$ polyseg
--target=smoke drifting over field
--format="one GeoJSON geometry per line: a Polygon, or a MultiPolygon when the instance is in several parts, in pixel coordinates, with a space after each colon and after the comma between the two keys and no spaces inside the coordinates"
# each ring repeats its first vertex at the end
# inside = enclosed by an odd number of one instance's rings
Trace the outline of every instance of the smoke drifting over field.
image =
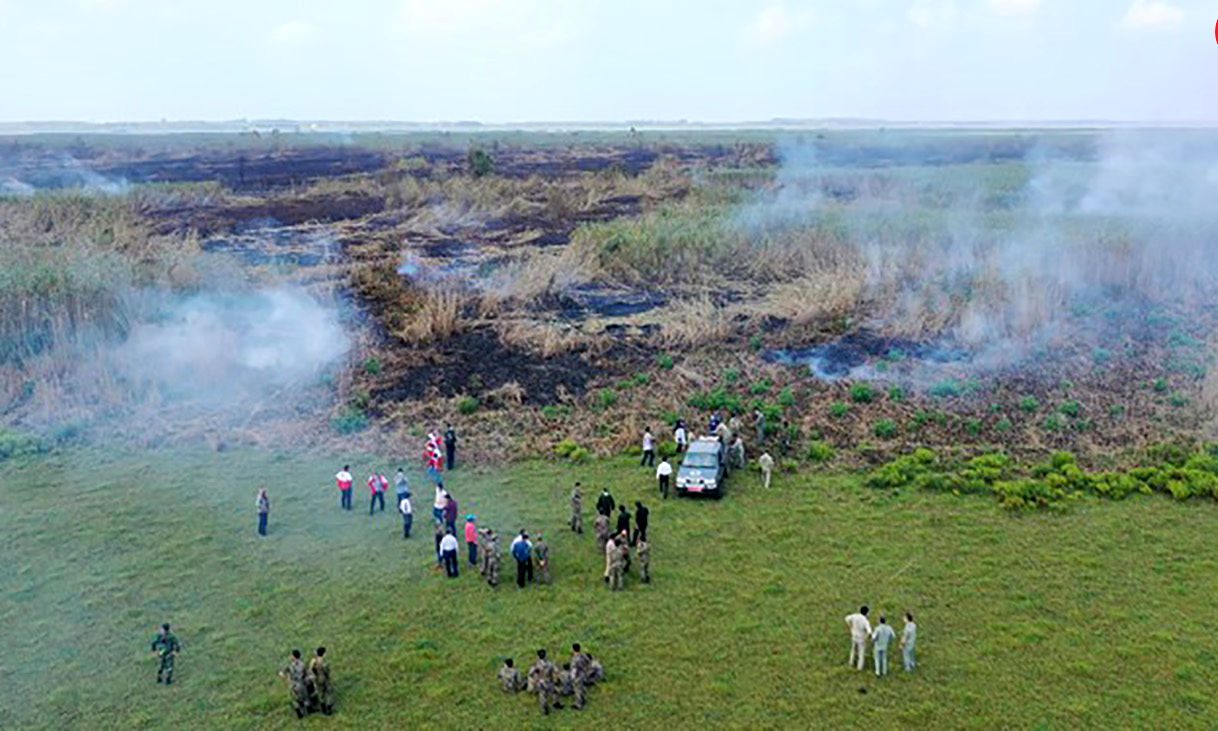
{"type": "Polygon", "coordinates": [[[743,208],[735,220],[759,237],[801,226],[815,242],[847,240],[857,256],[870,327],[893,336],[922,340],[945,340],[968,348],[973,366],[1006,367],[1064,341],[1100,344],[1101,338],[1127,334],[1145,323],[1149,308],[1197,308],[1218,290],[1218,253],[1213,244],[1218,227],[1218,144],[1211,134],[1116,132],[1104,135],[1082,154],[1032,148],[1020,162],[990,165],[992,179],[979,186],[975,177],[960,183],[938,165],[880,168],[850,175],[819,161],[815,146],[785,145],[773,195],[743,208]]]}

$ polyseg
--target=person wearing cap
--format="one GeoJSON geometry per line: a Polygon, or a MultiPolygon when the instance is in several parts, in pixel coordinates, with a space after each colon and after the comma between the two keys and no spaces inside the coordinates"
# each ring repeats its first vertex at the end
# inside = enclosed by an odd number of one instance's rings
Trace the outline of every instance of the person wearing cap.
{"type": "Polygon", "coordinates": [[[157,673],[157,683],[171,684],[174,668],[174,660],[176,655],[181,649],[179,642],[170,630],[170,624],[164,622],[151,644],[151,651],[159,657],[159,667],[157,673]]]}
{"type": "Polygon", "coordinates": [[[471,566],[478,566],[478,552],[479,536],[476,524],[476,516],[473,514],[467,514],[465,518],[464,536],[468,552],[468,559],[471,566]]]}

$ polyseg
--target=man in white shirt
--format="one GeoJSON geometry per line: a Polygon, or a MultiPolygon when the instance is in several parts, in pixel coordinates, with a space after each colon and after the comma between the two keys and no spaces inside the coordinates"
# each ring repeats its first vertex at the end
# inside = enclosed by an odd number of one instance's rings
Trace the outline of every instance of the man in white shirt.
{"type": "Polygon", "coordinates": [[[865,665],[866,644],[872,632],[872,628],[868,619],[869,609],[865,604],[858,612],[845,616],[845,621],[850,630],[852,643],[850,657],[847,665],[857,665],[857,670],[863,670],[865,665]]]}
{"type": "Polygon", "coordinates": [[[916,668],[916,662],[915,649],[917,633],[917,628],[912,613],[907,611],[905,614],[905,621],[901,641],[901,645],[903,652],[903,662],[905,671],[910,672],[916,668]]]}
{"type": "Polygon", "coordinates": [[[656,474],[659,484],[659,488],[662,495],[663,499],[667,499],[669,491],[670,483],[672,472],[672,467],[667,458],[663,458],[657,468],[656,474]]]}
{"type": "Polygon", "coordinates": [[[895,633],[887,623],[885,615],[880,615],[879,624],[871,635],[873,647],[876,677],[881,677],[888,674],[888,646],[895,638],[895,633]]]}
{"type": "Polygon", "coordinates": [[[612,535],[607,540],[605,546],[605,568],[603,577],[605,582],[609,583],[610,572],[612,563],[617,551],[616,535],[612,535]]]}
{"type": "Polygon", "coordinates": [[[642,466],[655,466],[655,452],[654,437],[649,428],[645,428],[642,444],[642,466]]]}
{"type": "Polygon", "coordinates": [[[448,578],[457,578],[459,575],[459,563],[457,558],[458,542],[452,531],[448,529],[442,539],[440,545],[441,555],[448,578]]]}
{"type": "Polygon", "coordinates": [[[674,431],[674,439],[676,443],[678,453],[682,453],[686,450],[688,443],[688,435],[683,421],[679,421],[674,431]]]}
{"type": "Polygon", "coordinates": [[[402,497],[399,502],[398,508],[403,520],[403,539],[409,538],[413,520],[413,510],[409,497],[402,497]]]}
{"type": "Polygon", "coordinates": [[[448,492],[442,487],[437,485],[435,489],[435,499],[433,505],[433,514],[434,520],[438,523],[443,523],[444,519],[444,509],[447,504],[448,498],[448,492]]]}
{"type": "Polygon", "coordinates": [[[349,466],[344,466],[335,476],[337,485],[340,492],[340,508],[347,510],[352,510],[352,500],[353,478],[349,470],[349,466]]]}

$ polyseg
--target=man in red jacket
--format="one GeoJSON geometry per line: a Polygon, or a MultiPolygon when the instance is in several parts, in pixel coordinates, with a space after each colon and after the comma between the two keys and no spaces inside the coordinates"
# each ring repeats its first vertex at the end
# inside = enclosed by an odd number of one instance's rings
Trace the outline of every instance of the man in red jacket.
{"type": "Polygon", "coordinates": [[[345,466],[336,475],[336,481],[340,494],[340,508],[347,510],[352,510],[352,492],[353,480],[349,466],[345,466]]]}

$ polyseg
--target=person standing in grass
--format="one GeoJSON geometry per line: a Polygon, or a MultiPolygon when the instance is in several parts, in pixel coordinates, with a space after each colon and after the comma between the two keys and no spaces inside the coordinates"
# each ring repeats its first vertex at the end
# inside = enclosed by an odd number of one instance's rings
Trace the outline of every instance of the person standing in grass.
{"type": "Polygon", "coordinates": [[[517,564],[517,582],[518,588],[524,588],[526,584],[533,582],[532,546],[527,533],[522,530],[511,545],[510,551],[517,564]]]}
{"type": "Polygon", "coordinates": [[[766,418],[764,413],[759,409],[755,409],[753,417],[756,435],[756,441],[758,445],[761,445],[764,441],[766,429],[766,418]]]}
{"type": "Polygon", "coordinates": [[[736,469],[744,469],[747,463],[746,459],[745,446],[740,435],[738,433],[732,442],[730,451],[732,466],[736,469]]]}
{"type": "Polygon", "coordinates": [[[717,411],[713,411],[708,423],[708,435],[717,435],[718,429],[722,422],[721,416],[717,411]]]}
{"type": "Polygon", "coordinates": [[[323,714],[332,715],[334,706],[334,697],[333,686],[329,667],[325,659],[326,647],[317,647],[315,656],[311,660],[308,667],[308,674],[312,679],[318,703],[323,714]]]}
{"type": "Polygon", "coordinates": [[[352,496],[353,478],[349,470],[349,465],[345,465],[336,475],[336,481],[340,494],[340,508],[347,510],[352,510],[352,496]]]}
{"type": "Polygon", "coordinates": [[[446,533],[445,527],[442,522],[436,522],[434,528],[434,536],[436,560],[436,571],[444,568],[441,544],[446,533]]]}
{"type": "Polygon", "coordinates": [[[163,623],[151,644],[151,651],[158,656],[159,664],[157,675],[157,683],[172,684],[175,658],[181,647],[178,641],[171,631],[169,623],[163,623]]]}
{"type": "Polygon", "coordinates": [[[438,439],[433,432],[429,437],[425,450],[424,456],[427,468],[428,475],[439,489],[443,489],[444,485],[442,473],[443,467],[443,458],[438,439]]]}
{"type": "Polygon", "coordinates": [[[487,529],[486,548],[487,561],[486,572],[486,578],[488,583],[493,589],[498,586],[500,578],[500,551],[497,536],[489,529],[487,529]]]}
{"type": "Polygon", "coordinates": [[[456,579],[459,575],[459,562],[457,557],[458,547],[458,543],[453,531],[447,528],[443,537],[440,543],[440,550],[443,563],[448,577],[456,579]]]}
{"type": "Polygon", "coordinates": [[[448,499],[448,492],[441,486],[437,485],[435,488],[435,498],[433,504],[433,518],[436,523],[442,523],[444,519],[444,512],[448,499]]]}
{"type": "Polygon", "coordinates": [[[603,552],[609,538],[610,526],[610,521],[608,516],[598,512],[594,524],[594,530],[599,551],[603,552]]]}
{"type": "Polygon", "coordinates": [[[536,560],[538,572],[539,582],[547,585],[551,583],[548,549],[548,545],[545,541],[542,533],[538,532],[536,541],[533,546],[533,554],[536,560]]]}
{"type": "Polygon", "coordinates": [[[649,522],[649,509],[640,501],[635,501],[636,508],[635,515],[635,531],[632,543],[636,543],[640,540],[645,540],[647,535],[647,530],[649,522]]]}
{"type": "Polygon", "coordinates": [[[642,457],[641,466],[655,466],[655,448],[654,437],[648,426],[644,431],[642,443],[642,457]]]}
{"type": "Polygon", "coordinates": [[[851,651],[848,664],[853,666],[857,663],[857,670],[863,670],[865,665],[866,645],[872,633],[872,628],[868,619],[869,609],[865,604],[855,613],[848,615],[845,620],[851,634],[851,651]]]}
{"type": "Polygon", "coordinates": [[[768,489],[771,485],[772,474],[774,466],[774,461],[771,455],[766,451],[758,458],[758,464],[761,471],[764,487],[768,489]]]}
{"type": "Polygon", "coordinates": [[[411,501],[408,494],[400,498],[398,505],[398,509],[403,521],[403,539],[409,539],[413,521],[413,509],[411,501]]]}
{"type": "Polygon", "coordinates": [[[408,479],[403,469],[399,468],[395,475],[394,481],[396,496],[396,500],[399,504],[403,498],[407,498],[411,496],[408,479]]]}
{"type": "Polygon", "coordinates": [[[624,578],[628,565],[630,548],[627,534],[623,533],[619,537],[614,554],[612,558],[610,572],[610,589],[616,591],[624,589],[624,578]]]}
{"type": "Polygon", "coordinates": [[[657,468],[656,475],[659,485],[659,489],[663,499],[667,500],[673,468],[667,458],[663,458],[657,468]]]}
{"type": "Polygon", "coordinates": [[[685,452],[688,445],[688,432],[683,419],[678,419],[674,431],[674,439],[678,454],[685,452]]]}
{"type": "Polygon", "coordinates": [[[288,665],[279,672],[279,676],[287,680],[292,706],[298,718],[304,718],[308,711],[309,698],[306,683],[306,677],[307,671],[299,650],[293,649],[291,654],[288,665]]]}
{"type": "Polygon", "coordinates": [[[638,539],[635,550],[639,561],[640,573],[641,581],[646,584],[650,582],[650,545],[645,536],[638,539]]]}
{"type": "Polygon", "coordinates": [[[370,500],[369,515],[373,514],[379,503],[379,509],[383,512],[385,508],[384,496],[389,484],[387,478],[382,474],[374,472],[369,476],[367,483],[370,490],[370,500]]]}
{"type": "Polygon", "coordinates": [[[917,666],[915,650],[917,635],[917,628],[912,613],[907,611],[904,616],[905,621],[901,641],[901,645],[903,657],[903,664],[905,672],[912,672],[917,666]]]}
{"type": "Polygon", "coordinates": [[[619,508],[616,525],[616,531],[620,534],[624,534],[629,540],[630,530],[631,516],[624,503],[619,508]]]}
{"type": "Polygon", "coordinates": [[[613,534],[607,537],[603,549],[605,556],[605,567],[603,577],[605,583],[609,583],[612,568],[614,560],[617,554],[617,538],[613,534]]]}
{"type": "Polygon", "coordinates": [[[524,681],[518,669],[514,667],[514,662],[512,658],[506,658],[503,665],[498,672],[498,678],[504,692],[514,694],[520,692],[524,687],[524,681]]]}
{"type": "Polygon", "coordinates": [[[895,633],[887,623],[885,615],[880,615],[879,624],[875,629],[871,636],[873,647],[876,677],[881,677],[888,674],[888,646],[895,638],[895,633]]]}
{"type": "Polygon", "coordinates": [[[449,532],[456,533],[456,524],[458,513],[458,503],[450,493],[446,493],[446,502],[443,511],[443,515],[446,528],[449,532]]]}
{"type": "Polygon", "coordinates": [[[264,488],[259,490],[256,503],[258,514],[258,534],[266,537],[268,524],[270,505],[269,497],[266,489],[264,488]]]}
{"type": "Polygon", "coordinates": [[[581,484],[576,482],[571,495],[570,502],[571,510],[570,527],[573,532],[582,535],[582,499],[581,484]]]}
{"type": "Polygon", "coordinates": [[[598,498],[596,508],[598,513],[607,516],[611,516],[616,506],[616,502],[613,497],[608,488],[603,488],[602,492],[598,498]]]}
{"type": "Polygon", "coordinates": [[[476,516],[472,514],[467,514],[464,529],[464,535],[468,553],[468,559],[471,566],[478,566],[478,545],[479,541],[478,532],[476,524],[476,516]]]}
{"type": "Polygon", "coordinates": [[[458,439],[457,435],[453,426],[449,423],[443,437],[446,456],[446,468],[450,471],[454,470],[456,466],[456,454],[458,439]]]}

